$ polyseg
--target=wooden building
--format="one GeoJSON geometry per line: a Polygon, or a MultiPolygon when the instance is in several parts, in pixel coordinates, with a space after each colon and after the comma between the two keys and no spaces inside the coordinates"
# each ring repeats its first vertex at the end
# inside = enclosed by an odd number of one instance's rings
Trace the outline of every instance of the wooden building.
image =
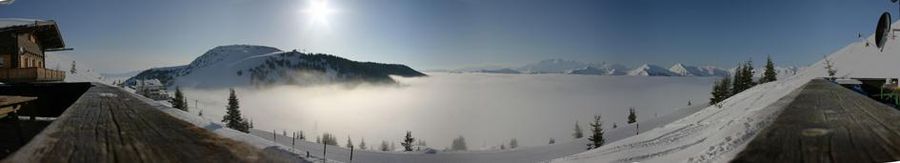
{"type": "Polygon", "coordinates": [[[58,81],[62,81],[65,77],[64,71],[45,69],[45,52],[64,50],[65,46],[56,22],[52,21],[17,19],[11,20],[0,20],[0,82],[7,83],[35,82],[58,81]]]}

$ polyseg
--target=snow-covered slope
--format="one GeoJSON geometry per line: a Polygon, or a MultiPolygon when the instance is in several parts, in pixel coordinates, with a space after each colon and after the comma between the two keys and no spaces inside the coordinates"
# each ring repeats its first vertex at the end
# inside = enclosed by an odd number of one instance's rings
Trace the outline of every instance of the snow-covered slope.
{"type": "MultiPolygon", "coordinates": [[[[577,154],[553,160],[552,162],[727,162],[744,148],[749,141],[755,136],[759,130],[769,125],[796,93],[792,93],[813,78],[826,76],[824,59],[802,70],[793,76],[780,79],[777,81],[759,85],[733,96],[720,103],[721,107],[714,106],[708,107],[694,114],[664,126],[639,135],[605,145],[600,148],[577,154]]],[[[900,40],[892,40],[887,43],[883,53],[871,46],[867,47],[864,42],[856,42],[828,56],[838,71],[837,76],[864,78],[900,77],[900,65],[893,62],[900,60],[900,40]]],[[[866,39],[873,42],[873,36],[866,39]]],[[[895,23],[894,28],[900,27],[895,23]]]]}
{"type": "Polygon", "coordinates": [[[596,68],[592,66],[585,66],[585,67],[577,69],[569,70],[565,73],[570,74],[579,74],[598,75],[605,75],[609,72],[607,71],[602,69],[596,68]]]}
{"type": "Polygon", "coordinates": [[[655,65],[645,64],[628,72],[627,75],[634,76],[679,76],[665,68],[655,65]]]}
{"type": "Polygon", "coordinates": [[[73,57],[68,54],[50,53],[46,53],[45,64],[47,69],[51,69],[58,70],[66,72],[64,82],[103,82],[103,77],[87,64],[77,62],[73,57]],[[75,66],[75,71],[76,72],[72,73],[72,69],[73,63],[75,66]]]}
{"type": "Polygon", "coordinates": [[[357,62],[326,54],[314,54],[291,51],[286,52],[271,47],[251,45],[229,45],[214,48],[208,51],[188,65],[149,69],[125,81],[131,85],[136,79],[158,79],[168,86],[178,86],[200,88],[217,88],[243,86],[262,86],[286,84],[303,85],[325,84],[335,82],[352,82],[391,83],[395,82],[389,75],[409,77],[425,76],[425,75],[406,66],[397,64],[386,64],[367,62],[357,62]]]}

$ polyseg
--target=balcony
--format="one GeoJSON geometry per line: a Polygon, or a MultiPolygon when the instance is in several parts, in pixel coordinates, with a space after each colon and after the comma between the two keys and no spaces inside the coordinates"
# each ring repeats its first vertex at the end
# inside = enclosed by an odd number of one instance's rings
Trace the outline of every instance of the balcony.
{"type": "Polygon", "coordinates": [[[61,71],[47,69],[43,68],[33,67],[31,68],[16,68],[0,69],[0,82],[9,83],[32,82],[60,81],[62,81],[65,77],[65,72],[61,71]]]}

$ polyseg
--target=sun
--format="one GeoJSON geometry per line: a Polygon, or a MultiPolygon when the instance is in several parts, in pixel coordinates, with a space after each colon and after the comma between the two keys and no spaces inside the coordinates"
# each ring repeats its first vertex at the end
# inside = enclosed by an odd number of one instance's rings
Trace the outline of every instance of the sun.
{"type": "Polygon", "coordinates": [[[328,25],[330,17],[338,11],[330,7],[327,0],[309,0],[307,8],[303,10],[303,13],[306,14],[309,19],[312,23],[324,25],[328,25]]]}

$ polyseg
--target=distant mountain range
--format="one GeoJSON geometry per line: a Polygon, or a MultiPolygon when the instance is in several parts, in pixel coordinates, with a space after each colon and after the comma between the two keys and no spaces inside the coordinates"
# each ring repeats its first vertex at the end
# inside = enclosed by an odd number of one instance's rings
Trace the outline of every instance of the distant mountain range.
{"type": "Polygon", "coordinates": [[[176,86],[200,88],[217,88],[243,86],[262,86],[286,84],[291,85],[309,85],[329,83],[353,83],[357,82],[376,83],[395,83],[391,75],[406,77],[418,77],[426,75],[407,66],[398,64],[387,64],[368,62],[358,62],[327,54],[317,54],[294,51],[283,51],[272,47],[253,45],[230,45],[216,47],[208,51],[187,65],[147,69],[126,80],[126,84],[133,84],[140,79],[157,79],[169,87],[176,86]]]}
{"type": "MultiPolygon", "coordinates": [[[[729,75],[734,71],[734,68],[723,68],[712,66],[692,66],[678,63],[666,68],[661,66],[650,64],[646,64],[633,68],[620,64],[596,63],[586,63],[577,61],[561,59],[548,59],[515,68],[508,67],[506,68],[474,69],[470,68],[457,70],[456,72],[498,73],[511,74],[559,73],[568,74],[593,75],[616,75],[639,76],[673,76],[696,77],[724,76],[729,75]]],[[[779,78],[784,78],[796,74],[801,68],[790,66],[784,67],[776,67],[775,69],[779,78]]],[[[755,76],[762,76],[762,67],[755,67],[756,72],[755,76]]]]}

